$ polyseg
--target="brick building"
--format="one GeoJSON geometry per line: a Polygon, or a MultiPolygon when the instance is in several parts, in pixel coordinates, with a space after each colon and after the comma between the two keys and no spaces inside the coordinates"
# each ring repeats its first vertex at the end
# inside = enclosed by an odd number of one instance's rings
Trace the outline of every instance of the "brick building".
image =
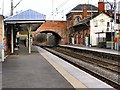
{"type": "Polygon", "coordinates": [[[93,15],[97,15],[98,13],[98,8],[96,6],[89,4],[80,4],[78,5],[74,8],[66,15],[67,17],[67,28],[69,36],[69,43],[72,44],[83,44],[84,46],[85,42],[85,37],[86,35],[89,36],[89,26],[90,16],[93,15]]]}
{"type": "MultiPolygon", "coordinates": [[[[108,2],[104,2],[104,0],[99,0],[98,5],[98,7],[95,6],[90,4],[80,4],[78,5],[74,8],[66,15],[67,17],[67,27],[69,39],[69,44],[76,44],[83,45],[98,46],[98,37],[99,39],[101,38],[100,36],[99,38],[97,33],[103,32],[100,34],[101,36],[104,31],[104,36],[102,36],[102,39],[103,37],[106,45],[107,45],[105,40],[107,39],[108,34],[105,33],[109,33],[107,29],[112,27],[108,24],[114,23],[114,12],[113,14],[112,9],[108,10],[105,8],[107,3],[108,2]],[[100,24],[104,26],[97,26],[95,25],[100,24]],[[94,34],[96,37],[93,37],[93,32],[94,34]],[[90,27],[95,26],[95,28],[92,28],[90,27]],[[97,17],[97,20],[94,20],[96,17],[97,17]],[[93,21],[94,22],[89,22],[91,21],[93,20],[93,21]],[[95,41],[95,43],[92,42],[95,41]],[[92,36],[92,40],[91,38],[92,36]]],[[[116,18],[117,24],[119,24],[120,22],[120,14],[117,13],[116,18]]],[[[115,32],[114,30],[113,35],[115,32]]],[[[115,37],[114,34],[113,37],[115,37]]],[[[114,38],[113,39],[114,41],[114,38]]]]}

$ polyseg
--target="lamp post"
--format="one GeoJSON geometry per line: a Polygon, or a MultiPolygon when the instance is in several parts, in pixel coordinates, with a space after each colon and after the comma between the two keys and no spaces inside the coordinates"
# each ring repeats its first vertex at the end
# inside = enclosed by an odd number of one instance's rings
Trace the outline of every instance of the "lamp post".
{"type": "MultiPolygon", "coordinates": [[[[116,4],[116,0],[114,0],[114,32],[115,32],[114,36],[116,40],[118,38],[117,33],[116,29],[115,31],[115,26],[117,26],[116,21],[117,17],[116,19],[116,11],[117,5],[116,4]]],[[[117,41],[115,41],[115,46],[114,46],[116,50],[119,50],[119,42],[117,41]]]]}
{"type": "Polygon", "coordinates": [[[113,27],[112,29],[113,24],[112,26],[113,19],[111,19],[110,23],[111,21],[111,49],[113,49],[113,27]]]}
{"type": "Polygon", "coordinates": [[[13,0],[11,0],[11,17],[13,14],[13,0]]]}

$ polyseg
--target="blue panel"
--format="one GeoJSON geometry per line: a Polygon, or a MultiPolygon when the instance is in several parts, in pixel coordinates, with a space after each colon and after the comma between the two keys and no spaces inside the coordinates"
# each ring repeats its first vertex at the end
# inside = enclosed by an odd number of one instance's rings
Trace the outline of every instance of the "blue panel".
{"type": "Polygon", "coordinates": [[[24,11],[20,13],[9,17],[5,19],[5,21],[12,20],[10,21],[15,20],[30,20],[28,21],[33,20],[45,20],[46,19],[46,15],[39,13],[33,10],[29,9],[29,10],[24,11]]]}

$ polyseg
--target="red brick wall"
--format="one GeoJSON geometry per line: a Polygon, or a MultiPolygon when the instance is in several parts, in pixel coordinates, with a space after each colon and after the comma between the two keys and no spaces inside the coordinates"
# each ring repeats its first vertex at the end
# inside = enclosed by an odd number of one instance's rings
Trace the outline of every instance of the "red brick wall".
{"type": "Polygon", "coordinates": [[[85,45],[85,36],[88,36],[90,35],[90,30],[79,30],[75,32],[75,37],[74,35],[75,39],[75,44],[78,44],[85,45]],[[87,32],[87,35],[86,34],[87,32]]]}
{"type": "Polygon", "coordinates": [[[37,30],[35,33],[41,32],[45,32],[48,31],[57,33],[61,38],[61,40],[60,44],[66,44],[68,40],[67,39],[67,23],[64,21],[47,21],[41,25],[37,30]]]}
{"type": "MultiPolygon", "coordinates": [[[[68,29],[73,26],[77,24],[75,20],[76,16],[79,16],[81,19],[82,20],[86,17],[83,16],[83,12],[76,12],[72,13],[71,12],[68,16],[67,14],[67,29],[68,29]]],[[[91,16],[91,12],[85,12],[86,15],[84,16],[89,17],[91,16]]],[[[97,14],[97,12],[96,12],[92,14],[97,14]]]]}
{"type": "Polygon", "coordinates": [[[67,16],[67,28],[71,27],[73,25],[72,21],[73,23],[73,17],[72,13],[68,15],[67,16]]]}

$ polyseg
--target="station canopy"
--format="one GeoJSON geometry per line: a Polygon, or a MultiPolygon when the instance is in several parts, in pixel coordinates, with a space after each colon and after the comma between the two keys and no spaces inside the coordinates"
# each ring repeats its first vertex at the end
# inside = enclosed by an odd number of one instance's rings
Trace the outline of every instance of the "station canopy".
{"type": "Polygon", "coordinates": [[[46,15],[40,13],[36,11],[29,9],[25,11],[23,11],[15,15],[9,17],[5,19],[4,20],[5,23],[8,24],[19,25],[20,27],[25,29],[26,27],[26,25],[31,25],[32,26],[32,30],[38,28],[44,21],[45,23],[46,15]]]}

